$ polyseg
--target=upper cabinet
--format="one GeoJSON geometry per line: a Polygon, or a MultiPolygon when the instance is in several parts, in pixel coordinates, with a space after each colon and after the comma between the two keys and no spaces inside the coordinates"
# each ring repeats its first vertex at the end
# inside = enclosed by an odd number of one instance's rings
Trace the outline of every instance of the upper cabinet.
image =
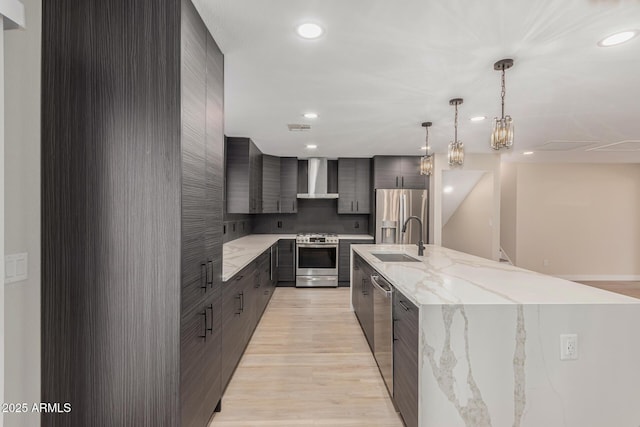
{"type": "Polygon", "coordinates": [[[227,137],[226,142],[226,177],[227,211],[231,213],[258,213],[262,211],[262,193],[263,155],[257,147],[249,138],[235,137],[227,137]]]}
{"type": "Polygon", "coordinates": [[[370,195],[371,191],[370,180],[370,159],[366,158],[340,158],[338,161],[338,191],[339,195],[338,204],[338,214],[370,214],[370,195]]]}
{"type": "Polygon", "coordinates": [[[283,157],[279,159],[280,161],[280,191],[279,212],[284,213],[296,213],[297,211],[298,174],[298,159],[294,157],[283,157]]]}
{"type": "Polygon", "coordinates": [[[396,188],[413,189],[427,189],[427,177],[420,174],[420,156],[376,156],[374,159],[374,189],[392,189],[396,188]]]}
{"type": "Polygon", "coordinates": [[[281,176],[281,161],[280,157],[268,155],[262,155],[262,200],[261,213],[276,213],[280,212],[281,176]]]}

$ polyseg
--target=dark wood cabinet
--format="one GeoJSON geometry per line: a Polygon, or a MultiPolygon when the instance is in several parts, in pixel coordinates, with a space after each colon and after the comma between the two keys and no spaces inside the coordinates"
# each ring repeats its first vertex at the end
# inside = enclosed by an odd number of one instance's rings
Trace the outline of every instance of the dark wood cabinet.
{"type": "Polygon", "coordinates": [[[259,321],[272,295],[275,287],[273,280],[272,267],[277,245],[273,245],[228,281],[223,283],[222,304],[222,350],[221,377],[222,389],[226,388],[259,321]]]}
{"type": "Polygon", "coordinates": [[[358,254],[354,256],[354,283],[352,283],[352,299],[354,302],[354,309],[371,350],[373,351],[374,345],[374,331],[373,304],[372,285],[370,279],[371,275],[377,274],[358,254]]]}
{"type": "Polygon", "coordinates": [[[419,315],[418,308],[395,288],[393,299],[394,327],[393,364],[394,390],[394,401],[407,427],[418,427],[418,341],[419,315]]]}
{"type": "Polygon", "coordinates": [[[228,213],[260,213],[262,209],[262,191],[263,155],[254,143],[249,138],[235,137],[226,137],[226,144],[226,187],[227,209],[228,213]]]}
{"type": "Polygon", "coordinates": [[[297,211],[298,174],[298,162],[297,158],[291,157],[282,157],[280,160],[280,194],[279,211],[282,213],[296,213],[297,211]]]}
{"type": "Polygon", "coordinates": [[[295,282],[295,239],[280,239],[277,245],[278,249],[277,256],[277,262],[278,282],[295,282]]]}
{"type": "Polygon", "coordinates": [[[371,212],[370,203],[370,196],[371,192],[370,181],[370,159],[352,158],[340,158],[338,161],[338,190],[339,194],[338,205],[338,213],[343,214],[367,214],[371,212]]]}
{"type": "Polygon", "coordinates": [[[351,245],[356,244],[373,244],[373,240],[357,239],[340,239],[339,244],[338,257],[339,255],[338,266],[338,279],[340,284],[344,283],[349,284],[350,279],[351,265],[351,245]]]}
{"type": "Polygon", "coordinates": [[[373,162],[374,189],[392,189],[396,188],[413,189],[424,189],[428,188],[428,178],[424,175],[420,175],[420,156],[375,156],[373,162]]]}
{"type": "Polygon", "coordinates": [[[261,213],[276,213],[280,212],[281,182],[281,161],[280,157],[268,155],[262,155],[262,204],[261,213]]]}
{"type": "Polygon", "coordinates": [[[74,408],[70,414],[42,413],[42,426],[205,426],[221,399],[222,245],[223,100],[223,56],[190,0],[143,0],[136,2],[50,0],[42,7],[42,104],[42,362],[42,402],[69,402],[74,408]]]}

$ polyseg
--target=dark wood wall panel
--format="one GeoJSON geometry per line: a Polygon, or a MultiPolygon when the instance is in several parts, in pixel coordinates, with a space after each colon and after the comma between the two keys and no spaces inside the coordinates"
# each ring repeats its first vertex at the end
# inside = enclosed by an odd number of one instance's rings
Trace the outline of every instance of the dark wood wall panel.
{"type": "Polygon", "coordinates": [[[178,424],[179,337],[180,231],[180,149],[179,26],[180,4],[174,0],[112,0],[92,1],[52,0],[43,2],[42,115],[42,402],[71,402],[74,411],[67,414],[42,414],[42,426],[174,426],[178,424]]]}

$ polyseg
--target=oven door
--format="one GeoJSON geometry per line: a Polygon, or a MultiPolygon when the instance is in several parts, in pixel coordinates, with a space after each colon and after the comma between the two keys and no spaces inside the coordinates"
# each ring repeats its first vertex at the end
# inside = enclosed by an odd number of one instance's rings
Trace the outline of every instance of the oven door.
{"type": "Polygon", "coordinates": [[[301,243],[296,245],[296,276],[337,276],[338,272],[338,245],[312,244],[301,243]]]}

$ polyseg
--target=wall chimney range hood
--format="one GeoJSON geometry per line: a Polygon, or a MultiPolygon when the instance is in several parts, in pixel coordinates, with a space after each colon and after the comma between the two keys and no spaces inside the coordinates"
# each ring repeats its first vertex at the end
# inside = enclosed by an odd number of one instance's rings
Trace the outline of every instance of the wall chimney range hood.
{"type": "Polygon", "coordinates": [[[308,179],[308,193],[298,193],[296,198],[305,199],[337,199],[339,195],[336,193],[328,193],[328,160],[325,158],[309,158],[307,175],[308,179]]]}

